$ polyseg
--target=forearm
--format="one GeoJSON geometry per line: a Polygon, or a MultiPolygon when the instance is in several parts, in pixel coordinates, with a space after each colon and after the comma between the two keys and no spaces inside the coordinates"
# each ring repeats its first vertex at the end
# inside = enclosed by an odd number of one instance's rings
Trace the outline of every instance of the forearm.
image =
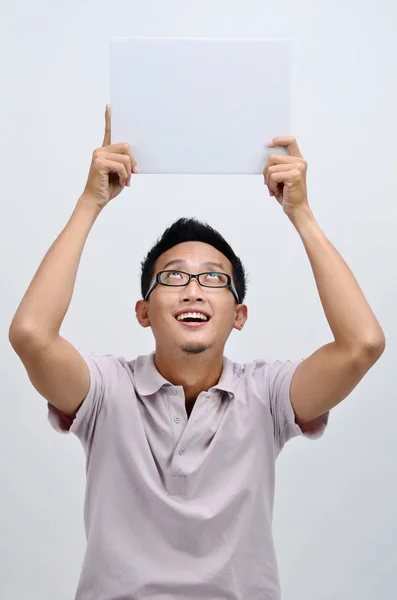
{"type": "Polygon", "coordinates": [[[63,321],[71,301],[80,260],[88,235],[100,211],[93,201],[82,196],[79,200],[69,222],[48,251],[34,277],[17,310],[10,327],[10,341],[23,340],[27,337],[44,341],[49,340],[58,335],[63,321]]]}
{"type": "Polygon", "coordinates": [[[336,344],[353,350],[372,352],[383,348],[385,342],[383,332],[381,327],[365,298],[355,278],[346,263],[321,230],[309,208],[306,208],[290,219],[301,238],[311,265],[322,305],[336,344]]]}

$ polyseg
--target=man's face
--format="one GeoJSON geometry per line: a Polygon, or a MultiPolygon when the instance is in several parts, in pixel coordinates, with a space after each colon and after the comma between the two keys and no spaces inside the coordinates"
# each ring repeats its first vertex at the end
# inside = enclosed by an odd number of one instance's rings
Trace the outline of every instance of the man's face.
{"type": "MultiPolygon", "coordinates": [[[[151,327],[156,340],[156,347],[169,351],[174,351],[178,348],[188,354],[199,354],[211,348],[221,352],[233,328],[242,329],[247,318],[247,309],[245,305],[236,304],[235,297],[229,288],[210,288],[200,286],[196,279],[191,279],[188,285],[183,287],[174,287],[157,285],[151,293],[148,301],[140,300],[136,306],[137,318],[141,325],[151,327]],[[201,313],[207,316],[207,320],[195,324],[178,320],[178,315],[189,312],[201,313]]],[[[233,278],[231,262],[213,246],[200,242],[185,242],[175,246],[160,256],[156,262],[153,280],[159,271],[167,270],[184,271],[191,274],[216,271],[228,274],[233,278]]]]}

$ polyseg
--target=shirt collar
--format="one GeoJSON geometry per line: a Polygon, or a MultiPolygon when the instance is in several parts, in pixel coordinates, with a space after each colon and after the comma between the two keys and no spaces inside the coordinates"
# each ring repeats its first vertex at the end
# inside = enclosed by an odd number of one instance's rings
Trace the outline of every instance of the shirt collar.
{"type": "MultiPolygon", "coordinates": [[[[154,352],[148,355],[141,355],[136,358],[134,368],[136,390],[140,396],[147,396],[156,393],[164,386],[173,385],[163,377],[156,368],[154,359],[156,354],[154,352]]],[[[218,389],[234,395],[236,384],[238,377],[234,369],[234,364],[231,360],[224,356],[222,373],[218,383],[214,385],[212,389],[218,389]]]]}

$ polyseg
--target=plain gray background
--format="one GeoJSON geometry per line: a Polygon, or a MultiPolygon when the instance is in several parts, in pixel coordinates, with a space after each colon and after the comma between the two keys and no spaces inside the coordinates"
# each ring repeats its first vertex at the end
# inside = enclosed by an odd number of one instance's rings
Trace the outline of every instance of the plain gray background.
{"type": "MultiPolygon", "coordinates": [[[[288,443],[278,461],[274,529],[284,600],[368,600],[394,597],[397,587],[396,449],[396,299],[397,215],[396,204],[397,10],[394,0],[326,2],[308,0],[275,2],[222,0],[193,2],[71,0],[64,4],[52,1],[2,0],[0,24],[2,85],[0,154],[2,210],[0,223],[1,280],[0,363],[2,383],[0,433],[0,597],[9,600],[69,600],[74,596],[85,548],[83,513],[85,462],[78,439],[54,433],[46,421],[46,403],[33,389],[23,367],[8,342],[8,329],[14,313],[43,256],[67,222],[85,183],[93,150],[102,143],[104,105],[109,101],[108,42],[112,36],[259,37],[296,39],[292,113],[294,131],[308,164],[309,201],[320,225],[350,265],[387,335],[387,348],[382,358],[346,401],[333,411],[325,438],[315,442],[299,438],[288,443]]],[[[269,198],[260,176],[141,176],[102,212],[89,237],[80,268],[73,300],[61,333],[79,348],[131,358],[154,349],[151,333],[138,327],[133,308],[139,296],[139,262],[163,229],[179,216],[196,216],[219,228],[245,262],[251,279],[247,298],[251,317],[244,331],[232,333],[226,355],[236,360],[300,358],[331,339],[301,240],[273,197],[269,198]]]]}

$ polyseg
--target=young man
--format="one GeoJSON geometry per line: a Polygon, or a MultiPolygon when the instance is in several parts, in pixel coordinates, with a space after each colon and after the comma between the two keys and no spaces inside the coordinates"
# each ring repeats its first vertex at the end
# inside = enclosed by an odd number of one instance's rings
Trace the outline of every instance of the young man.
{"type": "Polygon", "coordinates": [[[80,600],[191,600],[250,599],[277,600],[281,597],[271,528],[274,490],[275,459],[286,442],[297,434],[318,439],[326,427],[329,411],[348,395],[382,354],[385,344],[384,334],[348,267],[320,229],[307,203],[305,163],[294,138],[276,138],[269,146],[286,146],[289,155],[272,154],[264,170],[265,182],[301,238],[311,264],[324,311],[334,339],[300,363],[259,361],[241,366],[223,357],[224,345],[233,328],[241,331],[247,319],[244,268],[232,249],[216,231],[193,220],[180,220],[167,230],[142,264],[142,299],[135,304],[138,323],[153,330],[156,353],[133,360],[80,352],[59,335],[60,329],[71,299],[79,262],[90,229],[107,203],[118,195],[138,169],[128,144],[110,145],[110,112],[107,108],[104,146],[95,151],[85,191],[78,201],[72,217],[43,260],[16,313],[10,328],[10,342],[20,357],[35,388],[48,402],[50,420],[58,430],[74,432],[81,440],[87,455],[86,533],[87,550],[76,598],[80,600]]]}

